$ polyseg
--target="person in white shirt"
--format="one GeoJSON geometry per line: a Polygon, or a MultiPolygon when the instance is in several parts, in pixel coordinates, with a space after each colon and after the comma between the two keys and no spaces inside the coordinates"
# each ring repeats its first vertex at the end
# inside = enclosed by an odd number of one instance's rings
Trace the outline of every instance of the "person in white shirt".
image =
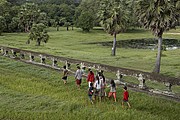
{"type": "Polygon", "coordinates": [[[83,72],[80,68],[79,66],[76,67],[78,68],[75,74],[75,77],[76,83],[79,89],[80,89],[82,79],[83,73],[83,72]]]}
{"type": "Polygon", "coordinates": [[[97,95],[100,99],[101,102],[101,84],[102,86],[101,81],[99,78],[99,76],[96,76],[96,80],[94,84],[95,92],[94,97],[96,101],[96,99],[97,95]]]}

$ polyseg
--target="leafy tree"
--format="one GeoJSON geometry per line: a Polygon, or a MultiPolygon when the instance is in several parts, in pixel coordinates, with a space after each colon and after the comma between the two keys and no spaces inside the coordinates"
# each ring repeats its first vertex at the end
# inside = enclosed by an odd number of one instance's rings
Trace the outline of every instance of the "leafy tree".
{"type": "MultiPolygon", "coordinates": [[[[175,4],[177,12],[178,11],[180,11],[180,1],[178,0],[174,0],[174,4],[175,4]]],[[[177,14],[177,26],[180,26],[180,14],[177,14]]]]}
{"type": "Polygon", "coordinates": [[[0,36],[1,34],[5,28],[5,18],[1,16],[0,17],[0,36]]]}
{"type": "Polygon", "coordinates": [[[12,25],[12,24],[14,21],[14,19],[13,18],[17,16],[18,11],[19,7],[18,6],[14,6],[6,0],[1,0],[0,3],[0,16],[2,16],[5,20],[4,27],[6,28],[3,28],[3,31],[6,32],[10,32],[17,31],[18,24],[16,24],[12,25]]]}
{"type": "Polygon", "coordinates": [[[69,22],[65,22],[64,26],[68,29],[65,29],[68,31],[69,30],[69,26],[72,24],[69,22]]]}
{"type": "Polygon", "coordinates": [[[59,31],[59,29],[61,21],[59,17],[57,16],[56,15],[54,22],[55,20],[55,26],[57,31],[59,31]]]}
{"type": "Polygon", "coordinates": [[[4,17],[5,21],[4,26],[6,27],[2,30],[7,31],[8,31],[9,27],[8,29],[8,25],[11,21],[10,8],[10,4],[11,3],[7,2],[7,0],[1,0],[0,3],[0,16],[4,17]]]}
{"type": "Polygon", "coordinates": [[[129,19],[128,20],[128,25],[132,27],[139,27],[140,26],[138,22],[138,17],[137,17],[135,12],[136,6],[136,0],[125,0],[123,4],[123,6],[126,6],[126,10],[127,8],[129,13],[128,16],[129,19]]]}
{"type": "Polygon", "coordinates": [[[76,2],[73,0],[46,0],[46,3],[54,4],[59,5],[64,3],[70,5],[70,4],[74,4],[76,2]]]}
{"type": "Polygon", "coordinates": [[[46,26],[42,23],[38,23],[40,24],[33,24],[32,28],[31,29],[29,34],[29,38],[27,42],[29,45],[30,41],[31,40],[35,40],[37,44],[35,45],[40,46],[41,42],[47,43],[49,39],[49,36],[46,30],[45,31],[46,26]]]}
{"type": "Polygon", "coordinates": [[[39,5],[40,10],[43,12],[47,13],[47,16],[51,19],[55,19],[55,17],[60,17],[60,13],[61,15],[60,10],[60,9],[59,5],[53,4],[41,4],[43,5],[39,5]]]}
{"type": "Polygon", "coordinates": [[[8,0],[1,0],[0,3],[0,15],[3,16],[7,14],[8,12],[9,14],[10,8],[10,3],[6,1],[8,0]]]}
{"type": "Polygon", "coordinates": [[[37,23],[38,18],[40,15],[40,10],[37,5],[38,4],[30,3],[25,3],[27,4],[23,4],[21,7],[21,9],[19,15],[20,21],[20,25],[24,27],[24,31],[26,32],[30,32],[29,31],[31,28],[33,24],[33,23],[37,23]]]}
{"type": "Polygon", "coordinates": [[[67,22],[71,24],[73,24],[73,20],[75,11],[75,5],[69,5],[64,3],[59,5],[51,4],[46,4],[40,5],[40,9],[44,12],[48,14],[47,15],[51,20],[51,22],[49,19],[49,23],[50,21],[51,23],[53,18],[55,20],[56,24],[53,26],[57,27],[57,32],[59,29],[59,27],[64,25],[66,21],[67,22]]]}
{"type": "Polygon", "coordinates": [[[23,4],[27,2],[27,0],[6,0],[13,5],[19,5],[23,4]]]}
{"type": "Polygon", "coordinates": [[[114,38],[112,50],[112,55],[115,56],[116,54],[116,35],[123,31],[125,31],[127,27],[128,13],[127,13],[125,8],[122,5],[122,1],[112,0],[102,0],[100,7],[99,13],[100,21],[101,19],[100,23],[102,27],[103,27],[106,32],[114,36],[114,38]]]}
{"type": "Polygon", "coordinates": [[[65,18],[66,20],[66,22],[71,22],[72,24],[74,14],[75,12],[75,6],[73,5],[62,4],[58,7],[60,7],[60,16],[61,18],[65,18]]]}
{"type": "Polygon", "coordinates": [[[162,36],[164,32],[165,31],[175,27],[176,23],[178,19],[179,12],[177,8],[175,6],[174,1],[170,0],[140,0],[136,3],[138,4],[137,9],[137,14],[139,18],[139,22],[146,28],[150,28],[152,31],[154,35],[158,37],[158,50],[157,57],[154,70],[153,71],[153,72],[158,73],[160,72],[161,54],[162,46],[162,40],[163,42],[162,36]]]}
{"type": "Polygon", "coordinates": [[[17,32],[19,30],[17,29],[21,29],[17,26],[19,26],[19,18],[17,17],[13,17],[10,24],[9,25],[9,32],[17,32]]]}
{"type": "Polygon", "coordinates": [[[82,12],[80,16],[78,18],[78,22],[76,24],[77,27],[82,28],[83,31],[89,32],[90,30],[91,29],[92,29],[94,25],[94,20],[93,22],[94,17],[92,16],[94,16],[91,12],[87,11],[83,11],[85,12],[82,12]]]}
{"type": "Polygon", "coordinates": [[[50,19],[48,23],[48,26],[51,26],[56,27],[56,24],[55,19],[50,19]]]}
{"type": "Polygon", "coordinates": [[[41,12],[39,15],[39,17],[37,19],[37,23],[42,23],[47,26],[48,26],[48,24],[49,18],[45,12],[41,12]]]}
{"type": "Polygon", "coordinates": [[[3,31],[8,32],[9,30],[9,25],[11,22],[11,15],[8,13],[4,15],[5,21],[5,30],[3,31]]]}
{"type": "Polygon", "coordinates": [[[79,6],[80,7],[76,8],[74,20],[76,22],[74,22],[77,28],[78,27],[83,29],[83,31],[88,31],[93,28],[95,24],[97,19],[98,19],[97,16],[98,7],[99,3],[99,0],[82,0],[82,1],[79,6]]]}
{"type": "Polygon", "coordinates": [[[73,24],[73,19],[75,11],[75,7],[76,6],[72,5],[65,4],[64,3],[59,6],[60,10],[60,15],[57,17],[56,15],[56,19],[57,27],[65,25],[63,26],[67,27],[67,32],[69,30],[69,26],[73,24]]]}

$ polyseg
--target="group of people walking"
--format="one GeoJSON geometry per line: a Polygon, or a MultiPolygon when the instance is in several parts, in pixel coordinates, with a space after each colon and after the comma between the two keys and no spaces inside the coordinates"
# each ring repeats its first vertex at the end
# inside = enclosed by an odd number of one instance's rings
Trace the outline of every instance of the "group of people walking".
{"type": "MultiPolygon", "coordinates": [[[[95,75],[91,69],[88,69],[88,74],[87,78],[88,86],[88,96],[92,104],[94,104],[93,100],[94,101],[98,100],[101,101],[106,97],[110,98],[109,99],[113,96],[114,100],[114,102],[117,102],[116,95],[116,85],[114,81],[115,80],[111,80],[110,82],[110,85],[107,85],[104,75],[102,70],[95,75]],[[110,89],[110,90],[107,96],[107,94],[105,90],[108,86],[110,89]]],[[[84,76],[84,71],[79,67],[81,66],[77,66],[77,71],[76,69],[75,76],[76,84],[78,88],[79,89],[80,89],[81,83],[84,76]]],[[[125,85],[123,89],[124,90],[122,103],[122,107],[124,107],[124,102],[127,103],[127,104],[129,108],[131,107],[128,101],[129,94],[125,85]]],[[[67,79],[68,71],[66,68],[66,66],[64,66],[63,75],[62,79],[63,79],[65,85],[67,83],[67,79]]]]}

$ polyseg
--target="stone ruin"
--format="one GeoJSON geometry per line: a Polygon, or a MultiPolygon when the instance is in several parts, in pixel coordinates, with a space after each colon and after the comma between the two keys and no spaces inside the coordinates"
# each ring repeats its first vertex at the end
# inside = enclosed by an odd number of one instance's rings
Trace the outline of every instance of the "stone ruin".
{"type": "Polygon", "coordinates": [[[20,59],[25,59],[25,57],[24,53],[21,52],[20,55],[20,59]]]}
{"type": "Polygon", "coordinates": [[[12,57],[16,58],[17,56],[16,50],[15,52],[13,49],[11,51],[13,55],[12,57]]]}
{"type": "Polygon", "coordinates": [[[46,58],[46,57],[40,54],[39,57],[40,55],[41,64],[46,64],[46,60],[45,62],[46,58]]]}
{"type": "Polygon", "coordinates": [[[65,61],[66,69],[70,69],[71,64],[70,64],[67,60],[65,61]]]}
{"type": "Polygon", "coordinates": [[[53,67],[57,67],[58,66],[57,61],[57,59],[53,57],[52,60],[52,65],[53,67]]]}
{"type": "Polygon", "coordinates": [[[33,62],[34,60],[34,54],[33,56],[30,52],[29,59],[30,57],[30,62],[33,62]]]}
{"type": "Polygon", "coordinates": [[[172,85],[172,84],[168,82],[166,82],[165,85],[167,88],[167,89],[168,92],[172,92],[172,87],[171,89],[172,85]]]}
{"type": "Polygon", "coordinates": [[[124,82],[123,78],[123,74],[121,73],[120,73],[119,69],[116,74],[117,80],[115,80],[113,81],[117,84],[128,85],[126,84],[128,83],[124,82]]]}
{"type": "Polygon", "coordinates": [[[142,77],[144,76],[140,73],[138,76],[139,86],[140,89],[146,89],[147,87],[145,83],[145,78],[142,77]]]}
{"type": "MultiPolygon", "coordinates": [[[[29,62],[31,62],[34,64],[36,63],[34,58],[40,56],[40,64],[48,66],[49,68],[49,66],[53,68],[58,68],[58,60],[59,61],[65,61],[65,63],[68,69],[70,69],[70,63],[73,63],[73,60],[70,59],[66,60],[63,58],[56,56],[47,55],[38,53],[34,52],[17,49],[13,48],[3,47],[0,46],[0,51],[3,56],[5,56],[13,58],[18,58],[23,61],[27,61],[25,59],[25,55],[29,55],[29,62]],[[49,57],[53,64],[49,65],[50,66],[46,65],[46,58],[47,59],[49,59],[49,57]],[[19,56],[16,54],[19,53],[19,56]],[[47,57],[45,56],[49,56],[47,57]]],[[[144,79],[150,79],[154,80],[156,79],[160,80],[157,82],[163,82],[164,80],[164,83],[167,89],[164,91],[158,92],[158,90],[152,90],[154,89],[149,90],[149,92],[165,94],[173,94],[172,91],[172,86],[175,85],[179,85],[180,83],[180,81],[177,79],[173,79],[173,81],[172,82],[171,78],[160,76],[162,75],[156,75],[156,74],[151,76],[151,74],[147,73],[143,72],[139,74],[137,78],[139,82],[138,88],[143,89],[148,89],[148,88],[145,82],[147,81],[144,79]],[[143,74],[145,73],[145,75],[143,74]]],[[[118,83],[116,84],[121,84],[126,85],[126,84],[123,79],[124,74],[125,75],[129,76],[137,74],[138,70],[137,73],[135,70],[123,69],[120,68],[120,70],[115,67],[98,64],[95,64],[87,62],[86,64],[90,65],[88,66],[94,66],[91,68],[95,68],[98,71],[102,69],[102,66],[106,70],[114,72],[116,69],[117,73],[116,74],[117,80],[114,80],[118,83]],[[132,74],[127,74],[129,72],[132,74]]],[[[85,67],[84,61],[83,63],[82,61],[80,65],[81,67],[81,68],[85,67]]],[[[77,60],[74,60],[75,62],[77,65],[77,60]]],[[[134,77],[136,76],[131,76],[134,77]]],[[[58,70],[60,69],[56,69],[58,70]]]]}

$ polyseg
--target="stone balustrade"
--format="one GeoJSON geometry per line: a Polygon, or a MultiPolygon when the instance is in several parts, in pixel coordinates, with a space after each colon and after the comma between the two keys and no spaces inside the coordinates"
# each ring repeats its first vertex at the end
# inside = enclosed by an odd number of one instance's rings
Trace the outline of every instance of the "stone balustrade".
{"type": "Polygon", "coordinates": [[[34,54],[33,56],[30,52],[29,59],[30,57],[30,62],[33,62],[34,60],[34,54]]]}
{"type": "Polygon", "coordinates": [[[57,59],[56,58],[52,58],[52,65],[53,67],[57,67],[58,66],[57,61],[57,59]]]}
{"type": "Polygon", "coordinates": [[[25,57],[24,53],[20,53],[20,59],[25,59],[25,57]]]}
{"type": "Polygon", "coordinates": [[[172,92],[172,87],[171,89],[172,85],[172,84],[168,82],[166,83],[165,84],[166,88],[167,86],[167,91],[170,92],[172,92]]]}
{"type": "Polygon", "coordinates": [[[17,56],[16,50],[15,52],[13,48],[11,51],[14,58],[18,57],[17,56]]]}
{"type": "Polygon", "coordinates": [[[41,64],[46,64],[46,60],[45,62],[46,58],[46,56],[44,56],[40,54],[40,56],[39,54],[40,58],[41,64]]]}
{"type": "Polygon", "coordinates": [[[103,70],[108,71],[116,73],[117,79],[123,82],[122,79],[123,76],[122,75],[137,77],[137,75],[140,75],[138,79],[139,81],[139,88],[144,89],[148,86],[145,84],[145,80],[147,79],[154,80],[159,81],[157,82],[169,83],[169,92],[171,89],[172,85],[180,85],[180,79],[176,78],[173,78],[160,75],[159,74],[149,73],[141,71],[128,69],[116,67],[100,64],[88,62],[78,60],[74,59],[67,58],[56,56],[31,51],[23,50],[15,48],[0,46],[1,52],[2,55],[7,56],[14,58],[24,59],[24,61],[26,57],[29,56],[29,62],[39,62],[34,60],[36,59],[34,58],[39,59],[40,57],[39,63],[42,64],[46,65],[49,64],[45,61],[49,60],[51,61],[50,66],[54,67],[58,67],[58,62],[64,62],[67,68],[69,69],[71,64],[79,64],[81,68],[85,67],[89,68],[88,67],[98,70],[96,71],[103,70]],[[141,75],[139,74],[140,72],[141,74],[141,75]],[[142,74],[143,76],[143,77],[141,76],[142,74]]]}

